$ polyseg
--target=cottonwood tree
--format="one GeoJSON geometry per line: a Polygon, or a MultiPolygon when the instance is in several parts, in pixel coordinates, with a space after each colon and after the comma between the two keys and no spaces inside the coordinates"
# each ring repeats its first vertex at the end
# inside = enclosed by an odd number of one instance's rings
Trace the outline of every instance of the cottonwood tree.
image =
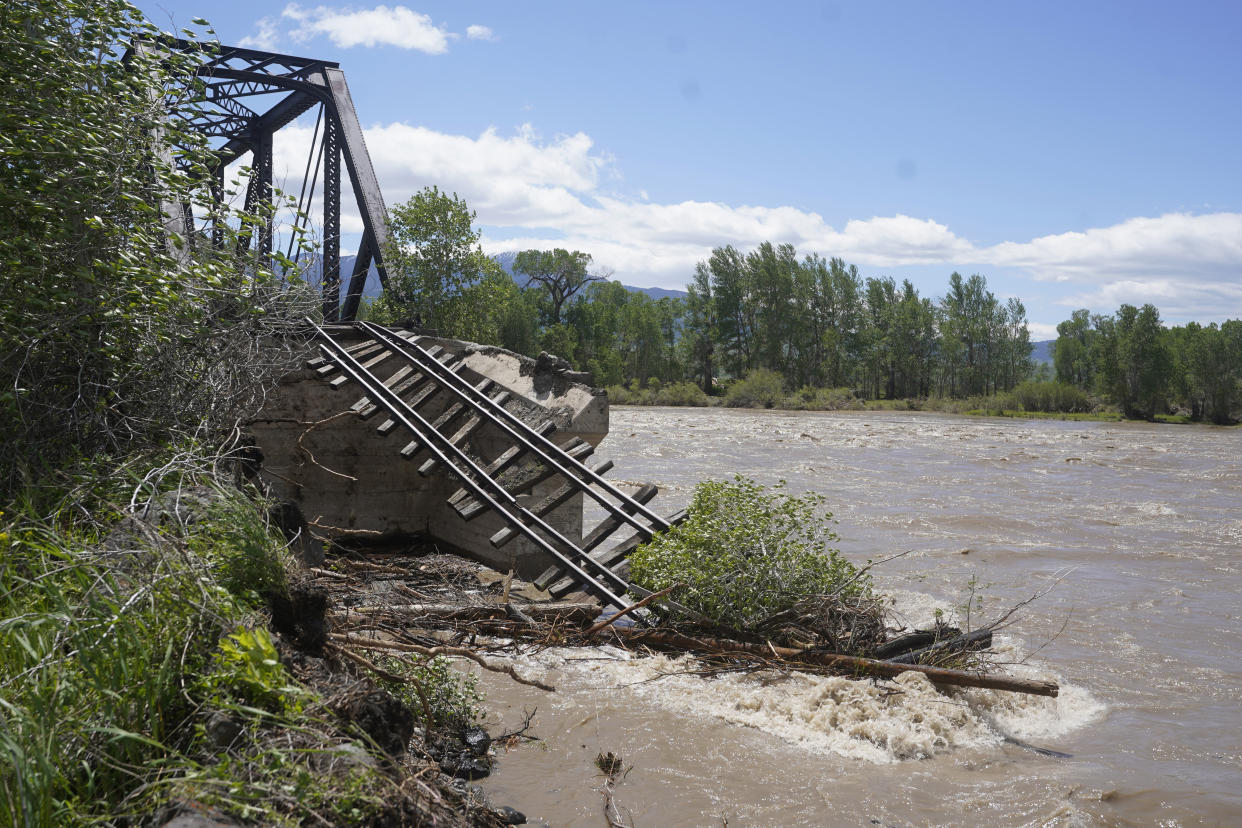
{"type": "Polygon", "coordinates": [[[1235,410],[1242,396],[1242,319],[1205,325],[1194,322],[1167,329],[1160,324],[1159,310],[1150,304],[1140,308],[1123,304],[1114,315],[1090,315],[1086,309],[1074,311],[1070,319],[1059,324],[1054,356],[1058,380],[1096,392],[1118,405],[1127,416],[1150,419],[1165,402],[1187,409],[1191,419],[1224,424],[1235,422],[1235,410]]]}
{"type": "Polygon", "coordinates": [[[700,261],[696,266],[692,281],[687,287],[687,296],[685,300],[685,315],[681,342],[689,375],[698,379],[704,392],[710,395],[715,381],[714,360],[719,335],[710,272],[706,264],[700,261]]]}
{"type": "Polygon", "coordinates": [[[1086,308],[1073,311],[1070,319],[1057,324],[1058,337],[1054,343],[1053,356],[1057,380],[1086,390],[1091,387],[1095,371],[1094,362],[1096,355],[1098,333],[1092,326],[1089,312],[1086,308]]]}
{"type": "Polygon", "coordinates": [[[1173,385],[1189,409],[1192,419],[1207,419],[1218,424],[1232,423],[1232,414],[1242,388],[1242,320],[1229,320],[1218,326],[1215,322],[1205,326],[1192,322],[1169,331],[1169,339],[1174,361],[1173,385]]]}
{"type": "Polygon", "coordinates": [[[1172,363],[1166,341],[1166,333],[1160,322],[1159,312],[1151,303],[1139,308],[1124,303],[1115,316],[1097,318],[1096,324],[1101,338],[1100,347],[1099,380],[1102,389],[1116,400],[1127,417],[1152,419],[1167,391],[1172,363]]]}
{"type": "Polygon", "coordinates": [[[555,331],[567,329],[576,332],[577,342],[572,358],[578,366],[590,371],[600,384],[617,384],[628,378],[647,384],[652,377],[660,382],[681,379],[682,367],[676,347],[681,323],[685,316],[684,302],[669,297],[654,300],[645,294],[627,289],[617,281],[592,283],[578,300],[569,305],[565,312],[566,323],[548,329],[555,331]]]}
{"type": "Polygon", "coordinates": [[[414,319],[431,328],[441,328],[454,317],[463,289],[479,281],[484,258],[478,244],[480,235],[473,227],[475,214],[458,195],[441,192],[435,185],[421,189],[405,202],[390,209],[388,216],[389,239],[384,255],[390,282],[370,314],[375,321],[392,322],[414,319]]]}
{"type": "Polygon", "coordinates": [[[540,286],[546,292],[548,303],[548,325],[553,326],[561,324],[562,309],[569,300],[591,282],[604,281],[608,274],[590,274],[587,269],[593,260],[590,254],[556,248],[552,250],[528,250],[518,253],[513,264],[514,273],[526,277],[526,287],[540,286]]]}
{"type": "Polygon", "coordinates": [[[756,322],[756,310],[752,295],[752,281],[742,254],[730,245],[712,250],[707,266],[711,274],[711,288],[715,303],[721,355],[725,370],[734,377],[741,377],[754,365],[756,322]]]}

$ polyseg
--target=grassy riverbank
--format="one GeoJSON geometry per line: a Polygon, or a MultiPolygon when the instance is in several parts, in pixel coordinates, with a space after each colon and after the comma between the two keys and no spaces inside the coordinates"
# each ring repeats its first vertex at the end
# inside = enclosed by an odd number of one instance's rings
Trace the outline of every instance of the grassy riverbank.
{"type": "MultiPolygon", "coordinates": [[[[65,479],[61,492],[28,491],[0,515],[0,755],[0,824],[24,826],[162,824],[179,814],[199,814],[263,825],[489,824],[483,805],[474,806],[408,749],[421,744],[407,698],[401,700],[325,648],[324,597],[300,582],[300,571],[264,508],[233,485],[188,464],[147,462],[65,479]]],[[[450,697],[457,688],[454,678],[387,665],[426,698],[450,697]]],[[[443,723],[418,721],[428,732],[443,723]]]]}
{"type": "MultiPolygon", "coordinates": [[[[803,388],[789,393],[784,389],[777,374],[728,383],[719,394],[707,395],[695,384],[688,382],[648,385],[610,386],[607,390],[612,405],[750,408],[795,411],[924,411],[974,416],[1107,422],[1121,422],[1127,419],[1118,408],[1075,389],[1056,383],[1026,382],[1009,391],[987,396],[865,399],[849,388],[803,388]]],[[[1196,421],[1182,413],[1155,414],[1154,422],[1173,424],[1189,424],[1196,421]]]]}

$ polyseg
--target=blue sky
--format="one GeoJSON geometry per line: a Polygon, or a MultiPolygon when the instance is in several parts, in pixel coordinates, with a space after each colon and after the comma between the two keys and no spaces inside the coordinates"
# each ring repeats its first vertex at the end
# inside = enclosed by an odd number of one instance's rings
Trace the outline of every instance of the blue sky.
{"type": "MultiPolygon", "coordinates": [[[[1110,313],[1122,302],[1156,304],[1167,324],[1242,317],[1242,3],[1106,2],[678,3],[422,2],[400,5],[138,0],[148,17],[169,29],[206,16],[222,42],[337,60],[346,73],[388,204],[399,202],[429,183],[460,194],[476,210],[488,252],[558,245],[581,249],[627,284],[683,288],[697,262],[724,243],[747,249],[766,239],[856,263],[864,275],[909,278],[923,295],[941,296],[951,272],[982,273],[996,294],[1025,301],[1035,338],[1046,338],[1077,306],[1110,313]]],[[[310,122],[283,135],[279,148],[288,188],[301,173],[310,122]]]]}

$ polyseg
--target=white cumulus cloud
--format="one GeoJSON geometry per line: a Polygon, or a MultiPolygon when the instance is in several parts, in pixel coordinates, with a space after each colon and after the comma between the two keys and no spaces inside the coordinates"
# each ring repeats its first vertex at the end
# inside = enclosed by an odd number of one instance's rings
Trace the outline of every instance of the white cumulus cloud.
{"type": "Polygon", "coordinates": [[[491,27],[475,24],[467,27],[466,32],[466,38],[473,40],[480,40],[489,41],[495,39],[495,35],[491,27]]]}
{"type": "Polygon", "coordinates": [[[243,47],[268,51],[275,50],[277,43],[277,21],[270,17],[264,17],[256,22],[256,32],[241,39],[239,45],[243,47]]]}
{"type": "Polygon", "coordinates": [[[596,149],[591,138],[582,132],[543,140],[529,124],[506,136],[491,128],[474,137],[448,134],[418,126],[391,124],[367,129],[367,145],[389,201],[402,201],[421,187],[433,184],[466,198],[488,232],[488,248],[495,251],[554,245],[590,250],[598,263],[650,283],[683,284],[696,262],[708,255],[713,247],[731,244],[745,249],[766,240],[792,243],[805,252],[816,250],[878,265],[938,262],[969,251],[971,246],[937,222],[900,215],[851,221],[841,230],[829,226],[819,214],[786,206],[766,207],[690,200],[663,204],[606,193],[604,184],[615,177],[615,159],[596,149]]]}
{"type": "Polygon", "coordinates": [[[992,264],[1021,267],[1039,281],[1055,282],[1065,290],[1056,301],[1060,305],[1111,311],[1123,303],[1138,305],[1151,302],[1169,319],[1180,321],[1242,315],[1242,214],[1225,212],[1201,215],[1174,213],[1153,217],[1136,217],[1108,227],[1038,237],[1027,242],[1007,242],[979,251],[980,260],[992,264]]]}
{"type": "Polygon", "coordinates": [[[1024,243],[1006,242],[987,249],[986,254],[991,261],[1032,268],[1044,278],[1067,280],[1099,280],[1137,272],[1173,277],[1189,271],[1229,279],[1236,278],[1238,265],[1242,260],[1242,213],[1220,213],[1201,215],[1172,213],[1156,217],[1132,218],[1113,226],[1040,237],[1024,243]]]}
{"type": "Polygon", "coordinates": [[[447,52],[451,34],[441,27],[435,25],[430,17],[400,5],[391,7],[380,5],[370,9],[341,11],[323,6],[305,9],[292,2],[284,9],[282,16],[298,24],[289,34],[296,40],[303,41],[318,35],[327,35],[337,47],[389,45],[435,55],[447,52]]]}
{"type": "Polygon", "coordinates": [[[458,192],[478,213],[482,224],[506,226],[546,226],[578,220],[585,207],[580,195],[597,189],[602,170],[611,163],[607,155],[593,152],[593,141],[582,132],[542,142],[528,126],[507,137],[492,128],[475,137],[447,134],[407,124],[392,124],[367,129],[367,145],[389,200],[401,201],[422,187],[434,184],[445,190],[458,192]]]}
{"type": "MultiPolygon", "coordinates": [[[[557,246],[591,252],[597,265],[612,269],[629,284],[681,287],[687,282],[696,262],[706,259],[713,247],[731,244],[745,251],[764,241],[795,244],[799,252],[841,257],[870,269],[869,276],[905,266],[943,266],[945,272],[1012,273],[1012,280],[1000,292],[1023,298],[1040,333],[1050,334],[1053,323],[1078,306],[1109,313],[1123,303],[1153,302],[1170,322],[1242,317],[1242,213],[1174,214],[1133,218],[1111,226],[985,246],[975,245],[935,219],[901,215],[856,218],[834,227],[817,213],[788,206],[737,205],[697,200],[653,204],[637,188],[631,197],[610,190],[620,179],[616,161],[583,132],[546,139],[526,125],[507,135],[493,128],[473,136],[443,133],[425,127],[396,123],[367,128],[366,142],[388,204],[395,204],[430,184],[460,195],[476,210],[488,252],[557,246]]],[[[278,144],[298,138],[308,143],[310,128],[293,126],[278,133],[278,144]]],[[[289,154],[290,176],[298,176],[306,155],[289,154]]],[[[346,198],[345,232],[360,225],[346,198]]]]}

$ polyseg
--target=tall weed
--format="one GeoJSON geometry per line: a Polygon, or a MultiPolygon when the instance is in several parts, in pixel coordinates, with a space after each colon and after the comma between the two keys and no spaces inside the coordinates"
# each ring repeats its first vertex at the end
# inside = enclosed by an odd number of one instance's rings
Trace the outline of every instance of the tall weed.
{"type": "Polygon", "coordinates": [[[261,558],[278,567],[280,541],[266,534],[261,514],[239,493],[220,493],[216,521],[227,515],[228,525],[208,521],[190,526],[153,526],[128,518],[101,526],[65,509],[43,518],[28,512],[6,515],[0,542],[4,547],[0,560],[0,751],[9,759],[0,766],[0,823],[18,825],[69,825],[101,817],[101,806],[112,816],[152,769],[178,760],[178,736],[203,700],[194,694],[192,677],[206,669],[222,633],[245,619],[252,596],[247,579],[261,558]]]}

